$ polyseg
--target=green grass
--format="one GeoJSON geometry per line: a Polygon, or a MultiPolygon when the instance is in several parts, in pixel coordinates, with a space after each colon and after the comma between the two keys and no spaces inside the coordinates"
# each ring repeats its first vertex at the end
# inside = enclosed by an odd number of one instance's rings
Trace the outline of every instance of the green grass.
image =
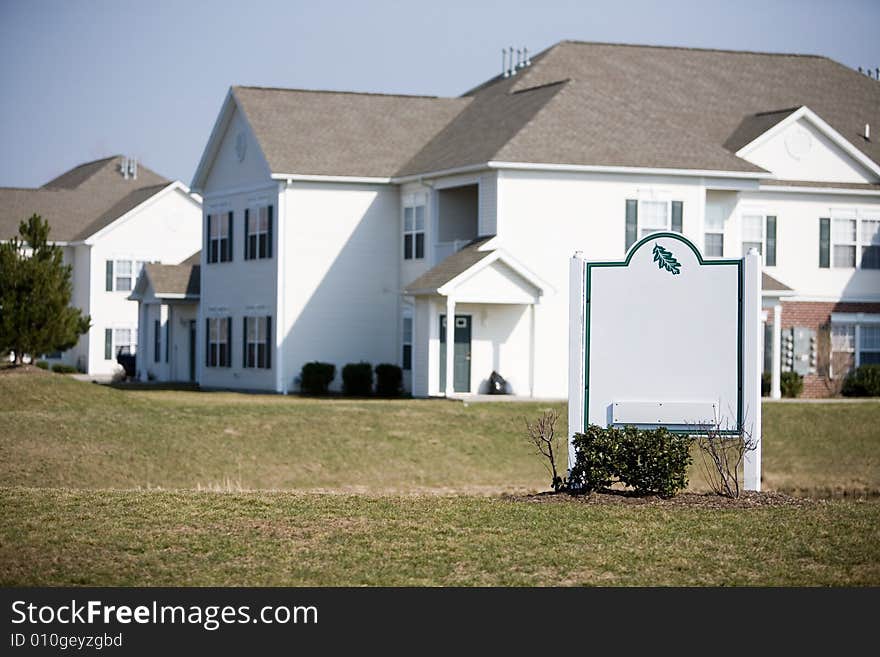
{"type": "Polygon", "coordinates": [[[804,506],[714,510],[679,507],[587,505],[580,502],[542,503],[470,496],[409,496],[323,495],[312,493],[230,493],[87,491],[1,489],[0,496],[5,518],[0,529],[0,585],[749,585],[880,585],[880,503],[844,501],[816,502],[804,506]]]}

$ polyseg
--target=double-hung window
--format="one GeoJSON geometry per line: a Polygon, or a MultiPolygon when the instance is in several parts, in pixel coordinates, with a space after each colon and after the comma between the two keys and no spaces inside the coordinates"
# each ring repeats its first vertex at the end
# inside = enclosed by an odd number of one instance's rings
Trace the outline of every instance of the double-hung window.
{"type": "Polygon", "coordinates": [[[626,205],[625,244],[627,251],[638,240],[654,233],[671,231],[682,233],[683,202],[679,201],[673,201],[649,199],[627,199],[626,205]]]}
{"type": "Polygon", "coordinates": [[[118,259],[116,260],[107,260],[105,264],[106,269],[105,288],[106,291],[121,291],[130,292],[134,287],[134,285],[144,265],[143,261],[127,259],[118,259]]]}
{"type": "Polygon", "coordinates": [[[413,203],[404,205],[403,239],[404,259],[408,260],[424,258],[425,224],[425,207],[424,203],[413,203]]]}
{"type": "Polygon", "coordinates": [[[136,353],[136,330],[128,328],[105,328],[105,335],[104,356],[105,360],[113,360],[117,354],[129,355],[136,353]]]}
{"type": "Polygon", "coordinates": [[[724,216],[722,207],[714,205],[707,205],[706,208],[704,232],[704,254],[709,257],[722,257],[724,250],[724,216]]]}
{"type": "Polygon", "coordinates": [[[256,317],[243,317],[243,367],[248,368],[258,368],[267,369],[271,367],[271,316],[260,316],[256,317]]]}
{"type": "Polygon", "coordinates": [[[745,212],[741,218],[741,236],[742,254],[746,255],[754,247],[762,256],[763,264],[767,266],[776,266],[777,220],[776,215],[768,215],[758,212],[745,212]]]}
{"type": "Polygon", "coordinates": [[[412,348],[413,326],[413,320],[411,311],[404,311],[402,322],[402,369],[408,371],[412,369],[412,348]]]}
{"type": "Polygon", "coordinates": [[[859,328],[858,365],[875,364],[880,364],[880,324],[875,324],[871,325],[861,325],[859,328]]]}
{"type": "Polygon", "coordinates": [[[227,262],[232,260],[233,212],[208,214],[206,219],[207,251],[207,263],[227,262]]]}
{"type": "Polygon", "coordinates": [[[868,315],[863,318],[856,316],[840,318],[832,318],[831,333],[831,364],[833,376],[845,375],[851,368],[871,364],[880,364],[880,317],[873,315],[868,315]]]}
{"type": "Polygon", "coordinates": [[[220,318],[206,318],[206,366],[211,367],[231,367],[231,346],[232,320],[228,317],[220,318]]]}
{"type": "Polygon", "coordinates": [[[854,210],[835,210],[830,217],[820,219],[819,242],[820,246],[819,267],[875,269],[880,269],[880,214],[863,212],[854,210]]]}
{"type": "Polygon", "coordinates": [[[262,259],[271,258],[273,253],[272,239],[273,233],[273,206],[269,205],[254,210],[246,209],[244,217],[245,235],[245,259],[262,259]]]}

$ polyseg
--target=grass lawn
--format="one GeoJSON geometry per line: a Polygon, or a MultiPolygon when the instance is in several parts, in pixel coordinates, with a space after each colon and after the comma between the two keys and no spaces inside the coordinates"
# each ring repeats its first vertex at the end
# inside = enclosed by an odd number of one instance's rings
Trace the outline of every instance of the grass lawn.
{"type": "Polygon", "coordinates": [[[677,507],[592,505],[581,502],[541,503],[472,496],[419,495],[415,496],[324,495],[312,493],[244,493],[97,491],[0,489],[5,518],[0,531],[0,585],[537,585],[855,585],[880,584],[880,503],[845,501],[811,502],[803,506],[718,510],[677,507]]]}
{"type": "MultiPolygon", "coordinates": [[[[60,374],[0,374],[0,585],[340,585],[751,584],[880,585],[880,502],[851,499],[749,508],[704,508],[691,506],[587,504],[581,501],[540,502],[539,498],[506,498],[501,493],[547,489],[548,478],[522,436],[523,418],[535,418],[548,404],[463,404],[443,401],[320,400],[256,395],[115,389],[78,382],[60,374]]],[[[880,402],[829,404],[765,404],[765,487],[806,493],[880,490],[880,402]]],[[[565,434],[564,403],[554,406],[563,413],[559,430],[565,434]]]]}

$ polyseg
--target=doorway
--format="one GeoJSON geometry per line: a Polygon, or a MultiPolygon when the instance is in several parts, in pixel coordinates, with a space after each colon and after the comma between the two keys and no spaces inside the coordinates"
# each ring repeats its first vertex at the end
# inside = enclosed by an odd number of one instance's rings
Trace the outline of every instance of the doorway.
{"type": "MultiPolygon", "coordinates": [[[[472,324],[470,315],[456,315],[454,331],[453,378],[453,392],[470,393],[471,329],[472,324]]],[[[440,393],[446,390],[446,315],[440,315],[440,393]]]]}

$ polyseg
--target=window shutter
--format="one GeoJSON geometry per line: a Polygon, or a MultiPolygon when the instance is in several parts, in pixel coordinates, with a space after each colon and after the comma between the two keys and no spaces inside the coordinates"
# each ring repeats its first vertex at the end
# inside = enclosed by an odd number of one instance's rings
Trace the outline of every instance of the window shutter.
{"type": "Polygon", "coordinates": [[[637,222],[638,204],[637,200],[631,199],[626,200],[626,215],[625,238],[625,249],[628,251],[633,244],[635,243],[637,234],[637,222]]]}
{"type": "Polygon", "coordinates": [[[671,230],[675,232],[682,233],[682,227],[683,201],[672,201],[671,206],[671,210],[672,214],[671,219],[671,230]]]}
{"type": "Polygon", "coordinates": [[[113,291],[113,286],[114,264],[112,260],[106,260],[106,268],[105,287],[106,291],[113,291]]]}
{"type": "Polygon", "coordinates": [[[249,209],[246,208],[244,212],[244,241],[243,239],[244,247],[244,259],[247,260],[249,259],[249,225],[249,209]]]}
{"type": "Polygon", "coordinates": [[[156,319],[154,322],[154,362],[160,362],[160,339],[161,341],[160,332],[160,320],[156,319]]]}
{"type": "MultiPolygon", "coordinates": [[[[230,367],[232,366],[232,354],[231,350],[232,342],[232,318],[228,316],[227,320],[227,324],[226,359],[225,366],[230,367]]],[[[230,215],[231,218],[231,212],[230,215]]]]}
{"type": "Polygon", "coordinates": [[[112,329],[105,329],[105,341],[104,356],[105,360],[112,360],[112,329]]]}
{"type": "Polygon", "coordinates": [[[272,351],[271,347],[272,343],[272,320],[271,316],[266,316],[266,332],[265,355],[265,367],[270,370],[271,366],[271,355],[272,351]]]}
{"type": "Polygon", "coordinates": [[[830,268],[830,218],[820,218],[819,235],[819,268],[830,268]]]}
{"type": "Polygon", "coordinates": [[[267,209],[267,247],[266,258],[273,258],[273,217],[274,219],[273,205],[269,205],[267,209]]]}
{"type": "Polygon", "coordinates": [[[248,317],[243,317],[242,328],[243,326],[242,337],[242,367],[248,367],[247,356],[247,321],[248,317]]]}
{"type": "Polygon", "coordinates": [[[210,356],[210,318],[205,318],[205,363],[206,367],[211,367],[210,356]]]}
{"type": "Polygon", "coordinates": [[[211,251],[210,247],[211,243],[211,237],[212,215],[207,213],[206,218],[205,243],[205,250],[207,257],[207,262],[209,263],[214,262],[211,255],[211,251]]]}
{"type": "Polygon", "coordinates": [[[776,216],[766,216],[766,247],[765,266],[776,266],[776,230],[777,220],[776,216]]]}
{"type": "Polygon", "coordinates": [[[226,252],[227,254],[226,261],[232,261],[233,247],[233,213],[231,210],[228,214],[228,244],[226,252]]]}

